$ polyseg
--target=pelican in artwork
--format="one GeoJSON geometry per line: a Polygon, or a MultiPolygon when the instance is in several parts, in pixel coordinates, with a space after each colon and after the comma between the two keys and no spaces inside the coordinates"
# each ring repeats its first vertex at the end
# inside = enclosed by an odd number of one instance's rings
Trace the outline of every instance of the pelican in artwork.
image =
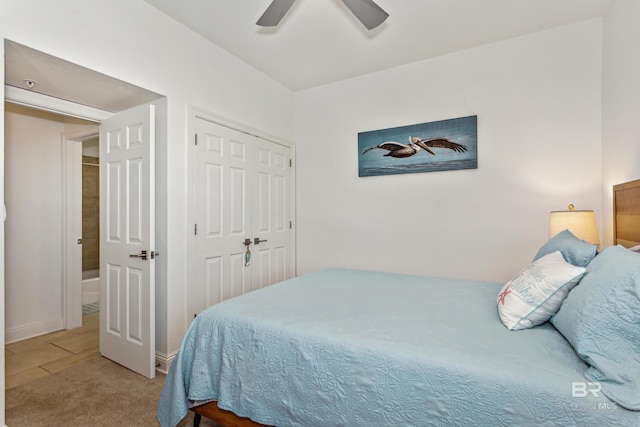
{"type": "Polygon", "coordinates": [[[411,157],[423,149],[434,156],[437,154],[430,148],[446,148],[461,153],[467,151],[467,147],[444,138],[421,139],[417,137],[411,136],[409,139],[409,144],[404,144],[392,141],[386,142],[366,149],[362,154],[363,155],[369,151],[377,148],[389,151],[383,155],[397,158],[411,157]]]}

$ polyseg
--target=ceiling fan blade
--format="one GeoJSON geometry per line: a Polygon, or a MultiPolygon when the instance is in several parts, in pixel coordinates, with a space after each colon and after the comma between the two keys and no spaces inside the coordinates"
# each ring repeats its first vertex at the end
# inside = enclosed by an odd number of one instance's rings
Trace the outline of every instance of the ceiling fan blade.
{"type": "Polygon", "coordinates": [[[256,23],[257,25],[265,27],[274,27],[278,25],[278,24],[293,4],[295,0],[273,0],[263,14],[256,23]]]}
{"type": "Polygon", "coordinates": [[[387,19],[389,15],[374,2],[371,0],[342,0],[343,2],[360,21],[368,30],[374,29],[387,19]]]}

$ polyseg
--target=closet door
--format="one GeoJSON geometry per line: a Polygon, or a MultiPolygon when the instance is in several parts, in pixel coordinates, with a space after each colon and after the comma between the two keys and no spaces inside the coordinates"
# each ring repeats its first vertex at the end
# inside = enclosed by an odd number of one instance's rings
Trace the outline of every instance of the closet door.
{"type": "Polygon", "coordinates": [[[254,142],[257,150],[257,163],[252,173],[252,179],[256,184],[251,193],[252,201],[252,262],[252,289],[260,288],[286,279],[291,277],[288,273],[291,269],[290,261],[291,257],[290,246],[290,181],[289,177],[290,169],[290,163],[289,148],[263,140],[258,140],[254,142]]]}
{"type": "Polygon", "coordinates": [[[190,305],[194,315],[214,304],[290,277],[292,269],[290,243],[290,160],[289,148],[197,117],[196,122],[196,139],[194,147],[193,194],[194,220],[194,280],[190,287],[190,305]]]}

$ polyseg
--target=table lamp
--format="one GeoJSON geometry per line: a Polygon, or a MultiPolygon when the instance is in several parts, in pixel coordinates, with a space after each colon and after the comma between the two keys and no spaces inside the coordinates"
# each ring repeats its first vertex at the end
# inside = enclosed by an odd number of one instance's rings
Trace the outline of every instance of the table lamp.
{"type": "Polygon", "coordinates": [[[599,247],[600,244],[598,231],[594,211],[590,210],[575,210],[574,204],[568,204],[568,211],[554,211],[550,212],[549,229],[549,239],[564,230],[567,229],[577,237],[599,247]]]}

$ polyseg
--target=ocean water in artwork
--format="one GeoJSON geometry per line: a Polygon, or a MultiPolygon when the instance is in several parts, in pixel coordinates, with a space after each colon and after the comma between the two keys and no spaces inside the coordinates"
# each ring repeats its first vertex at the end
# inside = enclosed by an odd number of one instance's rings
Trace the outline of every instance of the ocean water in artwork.
{"type": "Polygon", "coordinates": [[[380,175],[443,171],[463,169],[477,169],[477,115],[459,118],[399,127],[363,132],[358,134],[359,177],[380,175]],[[463,145],[466,150],[461,152],[446,148],[432,148],[434,155],[423,149],[411,156],[398,158],[386,155],[389,151],[381,148],[369,149],[390,141],[408,145],[411,137],[415,137],[425,140],[436,138],[445,138],[452,142],[463,145]]]}

